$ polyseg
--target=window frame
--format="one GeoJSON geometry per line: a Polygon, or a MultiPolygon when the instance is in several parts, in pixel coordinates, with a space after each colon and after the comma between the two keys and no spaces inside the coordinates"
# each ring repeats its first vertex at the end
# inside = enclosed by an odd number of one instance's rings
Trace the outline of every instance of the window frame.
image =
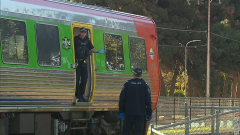
{"type": "Polygon", "coordinates": [[[54,24],[51,24],[39,22],[35,22],[35,35],[36,43],[37,57],[37,64],[41,67],[61,67],[62,65],[62,59],[61,48],[60,33],[58,25],[54,24]],[[36,27],[37,29],[36,25],[39,24],[51,26],[56,26],[58,31],[59,44],[60,54],[60,65],[59,66],[45,65],[40,65],[39,62],[38,51],[39,53],[38,49],[37,38],[37,32],[36,27]]]}
{"type": "Polygon", "coordinates": [[[17,21],[24,22],[25,23],[26,37],[27,51],[28,51],[27,58],[27,63],[23,63],[9,62],[5,62],[3,59],[3,52],[2,54],[3,49],[2,46],[3,48],[2,39],[1,41],[2,37],[2,33],[0,30],[0,34],[1,46],[1,59],[4,64],[20,65],[29,65],[29,52],[28,39],[27,28],[27,24],[25,20],[20,19],[16,19],[5,17],[0,17],[1,20],[2,18],[5,19],[17,21]]]}
{"type": "Polygon", "coordinates": [[[120,34],[113,33],[109,32],[104,32],[103,34],[104,44],[104,49],[107,51],[105,43],[105,36],[104,35],[107,34],[121,36],[122,40],[122,45],[123,53],[124,61],[123,59],[124,64],[123,62],[124,66],[124,70],[109,70],[107,67],[107,62],[106,64],[107,60],[106,53],[105,51],[105,62],[106,70],[109,71],[113,71],[122,72],[126,71],[125,57],[124,53],[124,49],[123,36],[120,34]]]}
{"type": "Polygon", "coordinates": [[[129,44],[129,51],[130,65],[130,69],[133,74],[133,71],[131,67],[131,62],[132,64],[131,60],[131,56],[130,47],[130,38],[134,38],[143,39],[145,44],[145,49],[146,63],[146,72],[141,72],[144,73],[148,73],[147,62],[148,64],[147,55],[146,49],[147,51],[146,46],[146,42],[145,38],[136,36],[128,36],[129,44]]]}

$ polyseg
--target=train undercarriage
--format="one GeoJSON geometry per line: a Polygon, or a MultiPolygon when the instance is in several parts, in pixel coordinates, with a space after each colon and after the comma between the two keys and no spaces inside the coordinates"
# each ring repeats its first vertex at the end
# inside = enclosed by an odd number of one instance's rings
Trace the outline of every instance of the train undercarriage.
{"type": "Polygon", "coordinates": [[[20,106],[12,105],[0,105],[0,135],[121,135],[122,127],[123,124],[121,119],[119,119],[117,106],[105,105],[103,106],[98,104],[96,105],[89,103],[78,103],[80,104],[72,105],[35,105],[34,107],[30,105],[18,105],[20,106]]]}
{"type": "Polygon", "coordinates": [[[28,112],[6,113],[1,113],[0,124],[0,134],[3,135],[120,135],[122,127],[122,120],[119,119],[117,111],[102,111],[98,112],[90,111],[81,111],[79,112],[28,112]]]}

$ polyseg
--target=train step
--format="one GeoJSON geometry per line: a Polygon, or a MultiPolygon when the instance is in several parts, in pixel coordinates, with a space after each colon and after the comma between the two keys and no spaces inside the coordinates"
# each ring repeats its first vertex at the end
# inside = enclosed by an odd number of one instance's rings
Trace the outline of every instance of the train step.
{"type": "Polygon", "coordinates": [[[74,119],[71,121],[76,122],[87,122],[91,120],[89,119],[74,119]]]}
{"type": "Polygon", "coordinates": [[[71,130],[84,130],[88,128],[89,127],[72,127],[71,130]]]}
{"type": "Polygon", "coordinates": [[[73,105],[80,106],[91,106],[92,104],[92,102],[76,102],[74,103],[73,104],[73,105]]]}
{"type": "Polygon", "coordinates": [[[91,119],[91,113],[87,112],[70,112],[69,115],[70,121],[68,122],[70,122],[68,126],[69,126],[68,129],[67,133],[69,133],[69,135],[78,135],[84,133],[84,135],[85,135],[88,129],[88,125],[91,119]]]}

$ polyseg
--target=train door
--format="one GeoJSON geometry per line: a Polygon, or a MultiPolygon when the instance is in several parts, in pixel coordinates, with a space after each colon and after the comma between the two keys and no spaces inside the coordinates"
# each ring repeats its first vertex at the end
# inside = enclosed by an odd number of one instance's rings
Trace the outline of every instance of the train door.
{"type": "MultiPolygon", "coordinates": [[[[94,63],[94,56],[92,52],[90,50],[89,54],[90,54],[87,59],[86,61],[87,63],[88,75],[87,82],[84,95],[86,99],[90,101],[91,102],[92,100],[95,83],[94,82],[95,72],[94,68],[95,70],[94,63]]],[[[76,23],[74,21],[72,24],[73,44],[74,42],[74,38],[75,36],[79,36],[80,32],[80,28],[85,27],[87,30],[87,35],[90,40],[92,43],[93,45],[93,43],[92,26],[90,25],[80,23],[76,23]]],[[[74,49],[74,54],[75,52],[75,47],[74,49]]],[[[75,58],[75,53],[74,55],[74,60],[75,58]]],[[[76,68],[75,70],[75,75],[76,73],[76,68]]],[[[80,81],[81,83],[81,79],[80,77],[80,81]]]]}

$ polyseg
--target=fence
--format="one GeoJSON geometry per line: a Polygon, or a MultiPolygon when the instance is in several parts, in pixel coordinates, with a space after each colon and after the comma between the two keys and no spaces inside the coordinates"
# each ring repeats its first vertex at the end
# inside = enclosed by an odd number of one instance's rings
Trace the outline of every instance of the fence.
{"type": "Polygon", "coordinates": [[[215,134],[219,135],[223,134],[225,135],[230,134],[239,135],[239,122],[238,118],[240,117],[240,113],[238,113],[240,109],[239,105],[240,101],[239,99],[218,99],[214,98],[206,100],[205,98],[189,98],[185,100],[184,98],[176,99],[178,98],[170,98],[162,97],[166,100],[160,100],[158,108],[162,107],[161,111],[165,113],[161,113],[160,110],[155,110],[155,115],[158,117],[153,117],[156,119],[152,123],[151,134],[175,134],[187,134],[185,135],[192,134],[200,135],[207,134],[215,134]],[[162,125],[165,122],[170,122],[172,123],[166,124],[162,125]],[[183,103],[186,101],[186,104],[183,103]],[[181,118],[179,117],[181,114],[181,118]],[[187,105],[190,104],[190,106],[187,105]],[[173,106],[173,108],[170,107],[173,106]],[[172,122],[171,121],[176,121],[172,122]]]}
{"type": "MultiPolygon", "coordinates": [[[[161,126],[170,124],[184,121],[185,119],[185,101],[191,106],[240,106],[240,99],[222,98],[211,98],[207,100],[206,98],[189,97],[185,99],[184,97],[160,97],[157,107],[153,112],[152,117],[153,115],[153,118],[150,123],[159,126],[161,126]]],[[[190,120],[196,118],[204,116],[211,114],[211,110],[207,109],[194,109],[190,108],[188,111],[189,117],[190,120]]]]}

